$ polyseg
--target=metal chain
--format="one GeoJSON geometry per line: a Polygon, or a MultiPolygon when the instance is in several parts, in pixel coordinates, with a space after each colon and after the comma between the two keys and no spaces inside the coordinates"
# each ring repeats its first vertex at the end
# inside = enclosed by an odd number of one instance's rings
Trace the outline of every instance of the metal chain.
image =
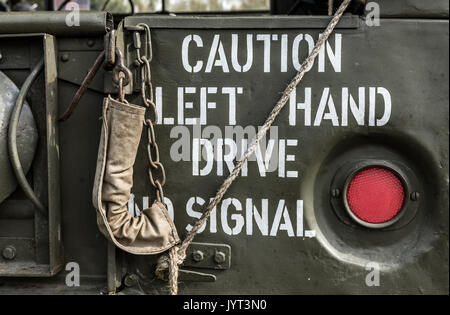
{"type": "Polygon", "coordinates": [[[147,137],[148,141],[147,146],[147,154],[149,165],[148,174],[150,182],[156,191],[156,199],[164,204],[164,196],[163,187],[166,182],[166,175],[164,166],[160,161],[159,147],[157,143],[154,127],[158,120],[158,116],[156,106],[154,102],[154,97],[153,88],[151,80],[151,70],[150,63],[152,60],[152,49],[150,28],[145,23],[141,23],[136,26],[143,28],[145,35],[145,47],[144,54],[141,54],[141,37],[139,31],[134,31],[133,37],[136,56],[135,66],[139,67],[141,83],[141,95],[143,103],[148,108],[149,118],[144,119],[144,124],[147,129],[147,137]]]}
{"type": "Polygon", "coordinates": [[[124,64],[124,60],[122,52],[116,47],[115,51],[116,57],[116,63],[113,69],[113,74],[112,76],[113,84],[118,87],[118,98],[121,102],[128,103],[125,97],[125,88],[130,82],[132,75],[130,71],[124,64]]]}

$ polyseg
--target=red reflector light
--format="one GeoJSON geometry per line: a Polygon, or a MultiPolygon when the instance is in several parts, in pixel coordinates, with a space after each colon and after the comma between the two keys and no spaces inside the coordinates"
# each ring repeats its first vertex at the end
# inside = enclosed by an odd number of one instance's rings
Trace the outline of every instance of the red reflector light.
{"type": "Polygon", "coordinates": [[[402,208],[405,196],[405,191],[402,182],[394,172],[385,168],[377,167],[370,167],[357,172],[351,179],[348,184],[346,192],[346,199],[349,210],[358,218],[365,222],[373,224],[379,224],[387,222],[391,220],[399,213],[402,208]]]}

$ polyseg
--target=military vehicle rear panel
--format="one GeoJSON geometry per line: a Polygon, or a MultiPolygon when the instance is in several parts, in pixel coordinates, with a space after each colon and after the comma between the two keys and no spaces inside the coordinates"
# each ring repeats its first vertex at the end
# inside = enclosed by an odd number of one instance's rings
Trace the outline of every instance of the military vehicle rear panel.
{"type": "MultiPolygon", "coordinates": [[[[252,158],[213,212],[211,218],[190,248],[180,276],[180,294],[448,294],[448,3],[415,10],[408,0],[402,7],[382,0],[380,26],[372,26],[362,17],[348,13],[344,16],[252,158]],[[402,182],[402,209],[392,225],[376,226],[355,220],[348,205],[349,182],[361,169],[385,169],[402,182]]],[[[30,13],[0,21],[0,70],[20,89],[35,63],[45,56],[44,72],[31,87],[27,100],[34,115],[39,139],[28,179],[49,212],[49,220],[42,217],[20,188],[3,200],[0,206],[0,289],[0,293],[99,293],[116,286],[121,293],[167,293],[167,283],[155,279],[154,270],[158,256],[135,256],[114,248],[98,230],[91,200],[100,134],[103,97],[115,91],[109,70],[102,69],[95,77],[68,121],[57,122],[57,116],[65,111],[86,74],[104,48],[104,36],[107,27],[112,28],[109,15],[81,13],[81,21],[92,26],[76,32],[65,24],[63,13],[48,24],[46,12],[33,28],[25,22],[38,17],[30,13]],[[65,285],[74,263],[80,268],[80,286],[65,285]]],[[[159,116],[155,131],[166,172],[165,201],[181,237],[189,230],[254,136],[328,23],[329,16],[290,16],[260,15],[244,16],[136,15],[123,18],[116,31],[127,65],[133,73],[133,94],[126,95],[129,102],[141,104],[139,75],[134,64],[135,54],[133,37],[139,23],[147,24],[151,29],[153,57],[151,64],[152,80],[159,116]]],[[[146,137],[143,133],[134,169],[134,184],[128,205],[130,213],[137,215],[156,198],[147,175],[146,137]]]]}

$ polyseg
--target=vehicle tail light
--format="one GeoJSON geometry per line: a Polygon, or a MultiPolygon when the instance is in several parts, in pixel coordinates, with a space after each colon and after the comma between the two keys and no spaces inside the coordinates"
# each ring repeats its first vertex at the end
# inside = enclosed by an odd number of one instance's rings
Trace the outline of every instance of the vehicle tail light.
{"type": "Polygon", "coordinates": [[[380,224],[388,222],[392,220],[399,214],[402,209],[405,197],[405,191],[403,183],[397,175],[392,171],[388,169],[380,167],[369,167],[356,172],[349,181],[347,186],[345,195],[347,208],[356,218],[366,223],[373,224],[380,224]]]}

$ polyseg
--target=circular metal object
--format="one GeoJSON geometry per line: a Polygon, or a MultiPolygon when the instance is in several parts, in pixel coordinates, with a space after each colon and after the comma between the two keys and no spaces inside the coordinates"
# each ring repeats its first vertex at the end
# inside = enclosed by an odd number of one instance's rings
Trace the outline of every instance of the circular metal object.
{"type": "Polygon", "coordinates": [[[401,208],[395,216],[391,219],[385,222],[379,223],[373,223],[367,222],[358,217],[350,208],[347,198],[347,193],[349,188],[349,184],[355,176],[364,170],[375,167],[383,168],[391,172],[399,179],[403,186],[403,190],[404,196],[408,196],[408,185],[405,179],[400,170],[397,170],[393,167],[389,167],[385,165],[367,165],[357,169],[350,173],[344,185],[343,198],[344,205],[348,215],[357,223],[363,226],[368,228],[377,229],[384,228],[390,226],[396,222],[401,218],[405,211],[404,210],[407,198],[403,198],[403,203],[401,208]]]}
{"type": "Polygon", "coordinates": [[[195,262],[199,262],[203,260],[204,259],[204,255],[202,251],[198,250],[195,250],[192,254],[192,258],[195,262]]]}
{"type": "MultiPolygon", "coordinates": [[[[17,181],[11,166],[7,142],[8,136],[9,120],[19,92],[18,88],[4,73],[0,71],[0,168],[2,171],[2,177],[0,183],[0,203],[8,197],[17,187],[17,181]]],[[[20,158],[21,163],[25,173],[29,171],[35,154],[38,138],[38,134],[36,124],[29,106],[25,103],[22,110],[19,121],[17,131],[17,148],[20,158]]]]}
{"type": "Polygon", "coordinates": [[[332,188],[331,194],[333,198],[339,198],[340,196],[340,190],[337,188],[333,189],[332,188]]]}
{"type": "Polygon", "coordinates": [[[2,254],[3,258],[7,260],[13,260],[16,256],[16,250],[14,246],[10,245],[8,245],[3,249],[2,254]]]}
{"type": "Polygon", "coordinates": [[[225,253],[224,253],[220,251],[216,251],[215,255],[214,256],[214,261],[219,264],[221,264],[225,262],[226,258],[226,257],[225,253]]]}
{"type": "Polygon", "coordinates": [[[63,53],[60,58],[61,58],[61,61],[65,62],[69,61],[69,57],[68,53],[63,53]]]}
{"type": "Polygon", "coordinates": [[[414,201],[418,201],[420,197],[420,193],[418,192],[412,192],[410,195],[411,200],[414,201]]]}

